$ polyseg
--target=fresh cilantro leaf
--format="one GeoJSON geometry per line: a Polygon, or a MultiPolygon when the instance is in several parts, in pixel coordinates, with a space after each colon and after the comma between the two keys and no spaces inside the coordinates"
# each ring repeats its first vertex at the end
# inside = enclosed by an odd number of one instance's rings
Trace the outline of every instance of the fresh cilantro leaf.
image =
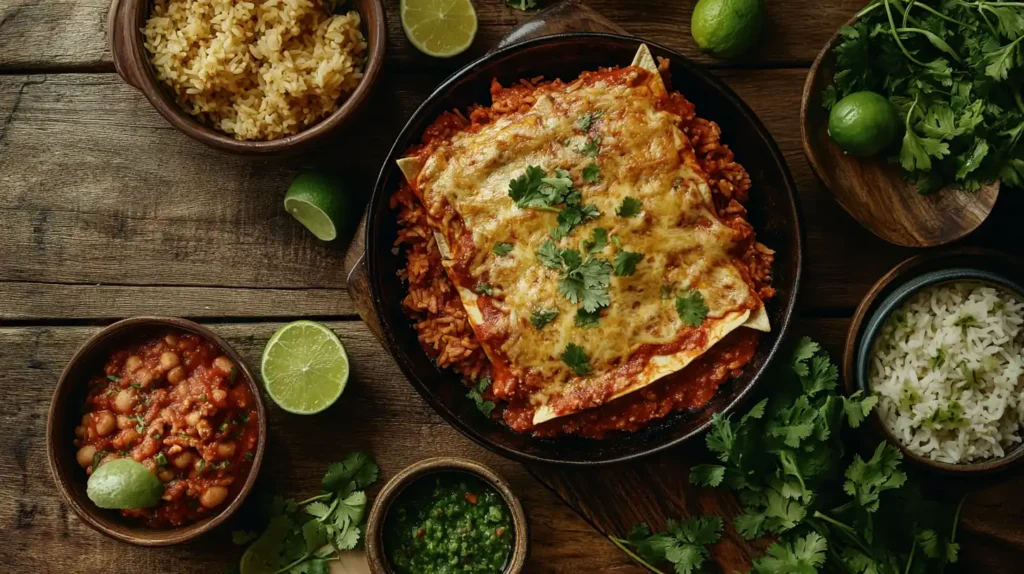
{"type": "Polygon", "coordinates": [[[888,444],[883,442],[878,447],[870,460],[866,462],[857,454],[846,472],[846,481],[844,485],[844,491],[853,498],[858,505],[868,512],[875,512],[879,506],[879,495],[884,491],[899,488],[905,483],[907,475],[898,469],[903,456],[898,449],[888,444]]]}
{"type": "Polygon", "coordinates": [[[506,5],[517,10],[526,11],[537,7],[537,0],[506,0],[506,5]]]}
{"type": "Polygon", "coordinates": [[[592,312],[588,312],[583,309],[578,309],[575,318],[575,326],[579,328],[591,328],[596,327],[599,323],[600,315],[600,311],[599,309],[592,312]]]}
{"type": "Polygon", "coordinates": [[[600,213],[596,206],[592,205],[568,205],[558,213],[557,220],[558,226],[550,231],[551,238],[557,239],[561,239],[568,236],[576,227],[585,222],[599,217],[600,213]]]}
{"type": "Polygon", "coordinates": [[[725,475],[726,467],[719,465],[707,465],[703,464],[695,466],[691,469],[690,482],[695,485],[707,487],[718,487],[722,482],[725,475]]]}
{"type": "Polygon", "coordinates": [[[618,236],[613,234],[609,238],[610,243],[618,249],[622,249],[622,245],[620,240],[618,236]]]}
{"type": "Polygon", "coordinates": [[[484,377],[467,393],[467,397],[473,400],[477,408],[485,417],[489,417],[496,406],[494,402],[484,399],[483,395],[490,386],[493,381],[488,377],[484,377]]]}
{"type": "Polygon", "coordinates": [[[494,245],[493,250],[494,253],[499,256],[504,256],[509,254],[513,249],[513,245],[507,243],[503,243],[499,242],[494,245]]]}
{"type": "Polygon", "coordinates": [[[604,249],[608,243],[608,237],[607,230],[602,227],[596,227],[592,233],[592,239],[585,241],[583,246],[585,251],[592,253],[598,252],[604,249]]]}
{"type": "Polygon", "coordinates": [[[701,572],[705,562],[710,556],[706,546],[717,542],[721,539],[722,523],[721,518],[708,516],[694,516],[682,521],[667,520],[666,532],[652,534],[646,524],[636,525],[626,539],[611,537],[612,541],[621,546],[631,546],[635,548],[638,555],[650,564],[671,563],[677,574],[692,574],[701,572]]]}
{"type": "Polygon", "coordinates": [[[706,305],[701,291],[692,289],[680,296],[676,297],[675,302],[676,309],[679,316],[684,325],[692,327],[696,327],[701,325],[707,316],[709,309],[706,305]]]}
{"type": "Polygon", "coordinates": [[[595,163],[591,163],[583,168],[582,175],[584,182],[589,183],[597,183],[601,178],[600,167],[595,163]]]}
{"type": "Polygon", "coordinates": [[[533,312],[531,315],[530,320],[533,327],[539,330],[555,319],[560,312],[556,309],[544,309],[533,312]]]}
{"type": "Polygon", "coordinates": [[[598,140],[594,138],[589,138],[582,147],[577,148],[577,152],[589,157],[593,158],[598,156],[600,152],[600,144],[598,140]]]}
{"type": "Polygon", "coordinates": [[[363,489],[375,482],[378,478],[379,470],[377,464],[366,453],[359,451],[354,451],[346,456],[341,463],[333,463],[329,465],[327,474],[323,478],[322,484],[324,491],[337,493],[341,496],[346,496],[353,491],[363,489]]]}
{"type": "Polygon", "coordinates": [[[595,112],[589,112],[581,115],[577,120],[575,126],[583,132],[589,131],[592,126],[594,121],[603,115],[603,111],[599,111],[595,112]]]}
{"type": "Polygon", "coordinates": [[[616,213],[619,217],[630,218],[634,217],[642,211],[642,202],[634,197],[628,196],[622,200],[620,206],[616,209],[616,213]]]}
{"type": "Polygon", "coordinates": [[[791,544],[780,541],[773,544],[768,550],[768,555],[754,560],[754,572],[761,574],[817,574],[820,568],[825,562],[828,543],[818,532],[810,532],[806,536],[798,538],[791,544]]]}
{"type": "Polygon", "coordinates": [[[493,296],[493,287],[488,283],[484,282],[480,282],[475,286],[474,290],[477,294],[481,294],[489,296],[493,296]]]}
{"type": "Polygon", "coordinates": [[[560,251],[553,242],[549,240],[543,243],[537,251],[537,259],[544,265],[552,269],[562,269],[562,263],[560,251]]]}
{"type": "Polygon", "coordinates": [[[572,369],[577,375],[584,376],[590,373],[592,370],[588,357],[583,347],[569,342],[560,357],[562,361],[572,369]]]}
{"type": "Polygon", "coordinates": [[[620,251],[615,255],[614,264],[614,274],[617,276],[629,276],[634,274],[636,265],[643,259],[644,255],[641,253],[626,251],[620,251]]]}
{"type": "Polygon", "coordinates": [[[562,169],[556,169],[552,176],[548,176],[544,169],[538,166],[528,166],[523,174],[510,181],[508,193],[518,207],[525,209],[530,208],[551,211],[559,211],[555,206],[560,204],[578,202],[578,192],[572,188],[572,182],[568,172],[562,169]]]}
{"type": "Polygon", "coordinates": [[[581,259],[578,252],[574,250],[564,250],[562,262],[566,261],[566,255],[570,255],[570,262],[566,263],[566,274],[558,285],[559,293],[574,304],[580,305],[588,312],[593,312],[610,304],[610,298],[608,290],[612,268],[610,264],[604,259],[589,257],[585,260],[581,259]]]}

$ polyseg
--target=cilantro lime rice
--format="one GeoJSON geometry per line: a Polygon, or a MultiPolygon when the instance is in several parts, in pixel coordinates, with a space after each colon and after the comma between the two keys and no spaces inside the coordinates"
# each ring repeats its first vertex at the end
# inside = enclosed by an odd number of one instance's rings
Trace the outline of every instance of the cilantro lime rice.
{"type": "Polygon", "coordinates": [[[869,382],[873,394],[879,398],[878,412],[883,422],[902,445],[912,452],[935,461],[954,464],[975,462],[1005,456],[1007,450],[1021,442],[1020,427],[1024,419],[1024,403],[1020,397],[1024,379],[1024,302],[1006,290],[987,284],[958,282],[936,285],[916,293],[892,315],[882,329],[875,347],[869,382]]]}

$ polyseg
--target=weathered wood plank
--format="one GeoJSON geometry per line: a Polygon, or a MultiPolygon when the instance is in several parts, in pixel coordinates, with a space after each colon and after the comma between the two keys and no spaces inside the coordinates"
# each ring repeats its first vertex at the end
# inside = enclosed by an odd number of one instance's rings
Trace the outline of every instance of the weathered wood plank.
{"type": "MultiPolygon", "coordinates": [[[[621,536],[628,533],[634,523],[643,521],[661,529],[666,519],[701,514],[717,514],[731,518],[740,512],[738,505],[731,495],[719,489],[699,489],[688,485],[688,469],[694,464],[712,461],[699,440],[651,457],[638,464],[632,463],[589,470],[585,473],[548,466],[530,466],[531,473],[547,485],[604,533],[621,536]],[[622,493],[630,498],[630,504],[605,504],[605,498],[594,496],[595,492],[622,493]]],[[[979,572],[1006,574],[1019,572],[1019,559],[1024,553],[1024,538],[1021,534],[1021,525],[1024,520],[1024,500],[1013,492],[1021,473],[1005,477],[1003,482],[972,489],[965,504],[958,533],[962,554],[957,572],[979,572]]],[[[793,336],[806,334],[818,341],[837,360],[843,349],[850,318],[799,320],[795,326],[793,336]]],[[[759,547],[743,541],[728,529],[722,541],[710,550],[725,572],[744,571],[749,567],[744,552],[759,547]]],[[[919,474],[915,477],[927,486],[940,487],[947,481],[930,475],[919,474]]]]}
{"type": "MultiPolygon", "coordinates": [[[[694,2],[665,3],[658,0],[587,0],[590,6],[631,33],[678,50],[699,61],[715,65],[752,67],[808,64],[840,25],[864,4],[864,0],[838,0],[826,3],[815,3],[802,0],[779,0],[767,4],[767,16],[762,37],[758,46],[737,62],[723,62],[700,54],[688,32],[694,2]]],[[[106,45],[106,16],[109,2],[105,0],[4,0],[0,5],[0,69],[39,70],[85,68],[112,70],[112,61],[106,45]]],[[[479,23],[478,34],[473,46],[467,53],[450,60],[433,59],[417,52],[407,40],[401,27],[398,2],[385,1],[388,23],[388,67],[452,70],[481,55],[500,40],[509,29],[532,16],[533,12],[521,12],[508,7],[502,0],[476,0],[475,4],[479,23]]]]}
{"type": "MultiPolygon", "coordinates": [[[[591,572],[640,573],[624,556],[522,468],[482,449],[445,424],[420,398],[360,322],[330,323],[347,347],[354,371],[349,386],[338,404],[319,416],[301,417],[287,414],[270,404],[270,447],[249,510],[258,507],[258,497],[276,492],[298,495],[316,492],[326,465],[354,447],[366,449],[380,462],[385,480],[412,462],[431,456],[458,454],[486,463],[510,480],[525,504],[533,530],[533,553],[529,572],[591,572]]],[[[89,529],[67,508],[55,490],[46,462],[44,431],[49,400],[58,374],[79,345],[97,328],[91,327],[21,327],[0,329],[0,396],[0,416],[5,430],[0,435],[0,525],[0,565],[4,571],[79,572],[219,572],[238,561],[242,549],[230,545],[230,529],[251,526],[252,513],[194,543],[179,548],[145,549],[114,542],[89,529]]],[[[257,363],[264,344],[278,323],[215,325],[252,365],[257,363]]]]}
{"type": "Polygon", "coordinates": [[[247,317],[289,317],[306,316],[329,317],[355,317],[356,311],[345,289],[264,289],[162,286],[91,285],[75,284],[0,282],[0,321],[14,321],[76,319],[113,319],[141,315],[232,318],[247,317]]]}

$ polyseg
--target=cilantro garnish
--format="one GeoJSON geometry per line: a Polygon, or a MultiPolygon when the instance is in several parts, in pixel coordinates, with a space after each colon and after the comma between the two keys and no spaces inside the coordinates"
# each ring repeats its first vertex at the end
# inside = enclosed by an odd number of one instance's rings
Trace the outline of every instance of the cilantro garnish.
{"type": "Polygon", "coordinates": [[[232,540],[237,544],[252,544],[245,554],[246,566],[250,569],[269,572],[295,572],[326,574],[329,569],[329,563],[340,558],[341,551],[354,549],[360,541],[362,524],[366,513],[367,497],[363,490],[375,482],[379,474],[377,464],[363,452],[354,452],[347,455],[342,462],[330,464],[322,482],[324,492],[300,502],[276,495],[267,509],[271,517],[264,532],[258,536],[252,531],[233,531],[232,540]]]}
{"type": "Polygon", "coordinates": [[[700,291],[691,289],[681,296],[676,297],[675,304],[677,312],[684,325],[692,327],[696,327],[702,324],[707,315],[709,310],[700,291]]]}
{"type": "Polygon", "coordinates": [[[662,300],[666,300],[671,299],[674,291],[673,285],[666,284],[661,286],[660,291],[660,295],[662,300]]]}
{"type": "Polygon", "coordinates": [[[484,399],[483,394],[490,386],[492,382],[491,377],[482,377],[475,387],[471,388],[467,395],[467,397],[473,400],[477,408],[484,416],[489,417],[496,406],[494,402],[484,399]]]}
{"type": "Polygon", "coordinates": [[[562,257],[565,271],[565,275],[558,285],[559,293],[574,304],[580,304],[587,312],[592,312],[609,305],[610,301],[608,290],[612,268],[606,260],[589,256],[582,260],[577,250],[563,250],[562,257]]]}
{"type": "Polygon", "coordinates": [[[577,152],[591,158],[599,156],[600,151],[600,145],[598,140],[594,138],[589,138],[582,147],[577,148],[577,152]]]}
{"type": "Polygon", "coordinates": [[[540,262],[547,267],[554,269],[562,269],[561,253],[559,249],[550,239],[541,245],[537,252],[537,257],[540,262]]]}
{"type": "Polygon", "coordinates": [[[120,382],[120,377],[115,375],[107,375],[107,379],[113,382],[120,382]]]}
{"type": "Polygon", "coordinates": [[[622,201],[620,205],[616,210],[616,214],[620,217],[629,218],[634,217],[640,213],[642,209],[642,205],[641,201],[635,198],[627,196],[622,201]]]}
{"type": "Polygon", "coordinates": [[[682,521],[668,519],[666,532],[652,534],[647,524],[641,523],[634,526],[627,538],[610,537],[613,543],[631,554],[627,547],[636,548],[636,554],[649,569],[655,572],[660,572],[654,565],[668,563],[674,565],[674,572],[681,574],[690,574],[701,572],[705,562],[711,557],[706,546],[720,541],[723,524],[721,518],[712,516],[694,516],[682,521]]]}
{"type": "Polygon", "coordinates": [[[537,7],[537,4],[536,0],[506,0],[506,5],[517,10],[526,11],[537,7]]]}
{"type": "Polygon", "coordinates": [[[583,241],[583,250],[592,253],[598,252],[604,249],[607,245],[608,237],[607,230],[602,227],[593,228],[592,239],[583,241]]]}
{"type": "Polygon", "coordinates": [[[567,365],[578,375],[583,376],[589,374],[592,370],[589,359],[583,347],[577,345],[569,342],[560,357],[563,362],[567,365]]]}
{"type": "Polygon", "coordinates": [[[568,205],[560,211],[557,217],[558,226],[552,229],[550,233],[551,237],[557,240],[568,236],[576,227],[585,222],[596,218],[600,216],[600,212],[595,205],[568,205]]]}
{"type": "Polygon", "coordinates": [[[577,128],[585,132],[589,130],[592,126],[594,121],[603,115],[603,111],[596,111],[598,112],[585,113],[578,118],[575,124],[577,128]]]}
{"type": "Polygon", "coordinates": [[[489,296],[493,296],[493,287],[488,283],[484,282],[480,282],[475,286],[474,290],[477,294],[481,294],[489,296]]]}
{"type": "Polygon", "coordinates": [[[644,256],[642,253],[626,251],[620,251],[615,255],[614,264],[614,272],[616,276],[629,276],[634,274],[637,263],[642,260],[644,256]]]}
{"type": "Polygon", "coordinates": [[[966,313],[957,318],[952,325],[959,327],[979,327],[980,324],[976,318],[972,314],[966,313]]]}
{"type": "MultiPolygon", "coordinates": [[[[901,467],[900,450],[882,441],[869,459],[847,452],[842,435],[846,427],[858,428],[876,403],[875,397],[865,397],[859,392],[847,396],[837,393],[838,371],[816,343],[804,337],[795,348],[788,373],[781,373],[773,383],[772,398],[760,401],[741,417],[715,415],[705,443],[719,463],[697,465],[690,472],[690,482],[703,487],[725,487],[734,492],[743,509],[733,523],[738,533],[748,539],[771,536],[776,539],[764,555],[753,560],[755,574],[822,574],[834,572],[892,574],[943,572],[944,565],[957,561],[959,546],[954,540],[960,511],[924,500],[918,487],[911,485],[901,467]]],[[[702,547],[717,540],[714,524],[695,522],[686,527],[670,522],[668,532],[653,534],[645,525],[638,525],[626,539],[611,537],[622,549],[630,549],[654,571],[659,564],[672,563],[676,572],[697,572],[704,565],[702,547]]]]}
{"type": "Polygon", "coordinates": [[[594,205],[583,205],[580,192],[572,187],[573,183],[566,170],[556,169],[553,177],[548,177],[543,168],[536,166],[528,166],[523,175],[510,181],[509,188],[509,195],[519,208],[529,208],[558,213],[557,220],[558,226],[551,230],[550,235],[555,239],[561,239],[569,235],[576,226],[601,215],[599,211],[594,205]],[[555,207],[564,204],[564,208],[555,207]]]}
{"type": "Polygon", "coordinates": [[[578,309],[575,318],[574,325],[579,328],[591,328],[595,327],[599,324],[600,314],[600,309],[590,312],[583,309],[578,309]]]}
{"type": "Polygon", "coordinates": [[[1019,90],[1024,61],[1024,3],[987,0],[939,2],[873,0],[859,12],[855,23],[840,29],[840,39],[833,51],[836,63],[833,83],[822,93],[822,101],[828,109],[845,96],[855,92],[872,91],[887,97],[904,123],[904,136],[900,147],[889,160],[900,163],[906,175],[925,194],[948,185],[973,192],[996,179],[1016,188],[1024,185],[1024,148],[1019,144],[1024,130],[1024,101],[1019,90]]]}
{"type": "Polygon", "coordinates": [[[494,245],[493,249],[493,253],[499,256],[504,256],[509,254],[513,249],[513,245],[508,243],[503,243],[499,242],[494,245]]]}
{"type": "Polygon", "coordinates": [[[556,309],[545,309],[536,311],[531,314],[530,321],[533,327],[539,330],[555,319],[560,312],[556,309]]]}
{"type": "Polygon", "coordinates": [[[584,182],[589,183],[597,183],[601,178],[600,168],[596,163],[591,163],[583,168],[582,175],[584,182]]]}

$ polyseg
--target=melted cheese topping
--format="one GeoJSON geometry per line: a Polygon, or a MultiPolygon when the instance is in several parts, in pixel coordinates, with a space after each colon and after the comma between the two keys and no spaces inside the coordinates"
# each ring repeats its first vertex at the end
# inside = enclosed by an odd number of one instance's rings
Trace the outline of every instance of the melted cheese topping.
{"type": "MultiPolygon", "coordinates": [[[[697,164],[688,138],[679,130],[680,117],[657,108],[658,99],[642,81],[611,85],[601,81],[572,90],[539,93],[530,111],[507,114],[475,131],[462,131],[428,156],[415,183],[427,211],[462,264],[463,274],[451,273],[488,355],[509,367],[513,374],[540,388],[529,397],[537,407],[553,398],[590,385],[604,385],[642,346],[671,344],[694,329],[684,326],[675,308],[675,296],[693,288],[701,291],[709,311],[707,325],[719,322],[733,329],[762,304],[734,263],[731,253],[741,235],[717,218],[710,190],[697,164]],[[631,276],[611,276],[610,303],[594,328],[579,328],[574,323],[578,308],[558,292],[562,272],[542,265],[536,252],[557,225],[555,212],[517,207],[509,195],[509,183],[533,165],[541,167],[551,176],[556,168],[568,170],[584,205],[595,205],[602,215],[576,228],[568,237],[554,243],[561,248],[579,249],[597,226],[617,237],[623,249],[644,254],[631,276]],[[584,347],[594,372],[581,379],[559,357],[569,342],[584,347]],[[487,321],[473,287],[484,282],[494,288],[490,304],[500,312],[499,319],[487,321]],[[642,201],[642,213],[632,218],[617,217],[616,210],[628,195],[642,201]],[[532,312],[557,308],[558,317],[539,331],[528,322],[532,312]],[[582,170],[593,162],[599,166],[601,178],[597,183],[584,183],[582,170]],[[593,158],[580,151],[590,137],[600,142],[600,154],[593,158]],[[600,112],[587,134],[576,124],[581,115],[600,112]],[[512,252],[502,257],[492,251],[496,243],[512,244],[512,252]],[[670,286],[673,296],[663,298],[663,286],[670,286]]],[[[662,366],[633,373],[630,381],[612,382],[612,389],[593,400],[604,402],[679,369],[695,357],[683,361],[648,361],[662,366]]],[[[618,248],[611,243],[596,255],[613,263],[618,248]]],[[[695,356],[726,334],[712,328],[714,339],[699,347],[695,356]]],[[[648,72],[631,67],[638,81],[648,72]]]]}

